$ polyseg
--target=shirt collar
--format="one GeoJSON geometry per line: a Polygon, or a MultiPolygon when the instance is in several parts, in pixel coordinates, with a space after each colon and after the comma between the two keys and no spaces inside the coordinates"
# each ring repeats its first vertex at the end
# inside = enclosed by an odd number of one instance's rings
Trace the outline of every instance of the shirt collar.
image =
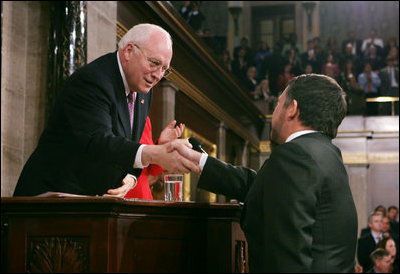
{"type": "Polygon", "coordinates": [[[375,234],[375,233],[371,231],[371,233],[376,243],[380,241],[379,240],[382,238],[382,234],[375,234]]]}
{"type": "Polygon", "coordinates": [[[130,92],[130,88],[129,87],[123,70],[121,64],[119,56],[119,52],[117,50],[117,56],[118,66],[120,71],[121,77],[122,77],[125,90],[126,96],[128,96],[130,92]]]}
{"type": "Polygon", "coordinates": [[[315,130],[301,130],[303,131],[299,131],[292,134],[287,138],[285,142],[288,142],[300,136],[311,133],[318,132],[315,130]]]}

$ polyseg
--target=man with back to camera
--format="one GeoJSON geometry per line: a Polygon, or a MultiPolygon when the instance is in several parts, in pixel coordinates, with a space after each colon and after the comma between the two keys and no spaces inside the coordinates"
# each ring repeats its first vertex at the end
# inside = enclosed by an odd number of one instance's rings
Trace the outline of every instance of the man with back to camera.
{"type": "MultiPolygon", "coordinates": [[[[160,145],[140,145],[140,140],[152,100],[152,88],[168,73],[172,55],[172,41],[168,32],[158,26],[150,24],[139,24],[130,29],[119,42],[119,49],[115,52],[104,55],[74,72],[65,83],[55,103],[46,128],[40,138],[38,146],[26,163],[16,186],[14,196],[32,196],[47,192],[62,192],[89,195],[104,195],[122,197],[133,187],[143,167],[154,162],[168,170],[182,173],[197,170],[197,166],[171,149],[171,142],[160,145]]],[[[176,139],[183,128],[183,124],[176,128],[173,121],[168,127],[176,139]]],[[[189,145],[188,140],[173,140],[184,145],[189,145]]]]}
{"type": "Polygon", "coordinates": [[[257,173],[249,168],[230,165],[217,159],[179,145],[174,146],[183,155],[199,163],[202,170],[198,187],[234,198],[244,202],[241,225],[248,242],[250,272],[354,272],[354,267],[357,238],[357,214],[340,150],[330,140],[336,137],[338,127],[346,115],[346,106],[345,95],[341,87],[331,78],[325,75],[311,74],[296,77],[292,80],[279,98],[278,104],[273,113],[272,120],[271,142],[277,143],[269,158],[257,173]]]}

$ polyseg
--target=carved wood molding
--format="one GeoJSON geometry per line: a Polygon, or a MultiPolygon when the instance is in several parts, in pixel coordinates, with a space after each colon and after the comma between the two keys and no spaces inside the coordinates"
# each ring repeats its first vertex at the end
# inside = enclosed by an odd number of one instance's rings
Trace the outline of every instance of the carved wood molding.
{"type": "Polygon", "coordinates": [[[57,236],[53,237],[28,237],[27,254],[27,263],[26,261],[27,272],[42,273],[47,272],[66,273],[89,272],[89,237],[68,237],[57,236]]]}
{"type": "Polygon", "coordinates": [[[248,140],[250,144],[254,146],[255,148],[259,148],[259,140],[249,133],[248,129],[247,129],[234,119],[211,100],[202,92],[180,73],[174,69],[173,72],[168,76],[168,80],[175,82],[179,86],[180,90],[186,94],[190,98],[219,120],[222,121],[237,134],[245,140],[248,140]]]}

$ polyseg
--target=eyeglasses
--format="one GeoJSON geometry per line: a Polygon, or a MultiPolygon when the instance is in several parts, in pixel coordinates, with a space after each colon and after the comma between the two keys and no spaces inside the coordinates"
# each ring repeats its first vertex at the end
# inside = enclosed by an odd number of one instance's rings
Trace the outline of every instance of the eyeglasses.
{"type": "Polygon", "coordinates": [[[160,69],[161,68],[162,73],[163,71],[163,77],[167,77],[172,71],[171,68],[167,68],[166,66],[162,66],[161,61],[158,60],[154,58],[148,57],[145,54],[142,50],[138,45],[134,44],[134,46],[136,46],[147,60],[149,62],[150,68],[153,70],[151,71],[156,71],[160,69]]]}

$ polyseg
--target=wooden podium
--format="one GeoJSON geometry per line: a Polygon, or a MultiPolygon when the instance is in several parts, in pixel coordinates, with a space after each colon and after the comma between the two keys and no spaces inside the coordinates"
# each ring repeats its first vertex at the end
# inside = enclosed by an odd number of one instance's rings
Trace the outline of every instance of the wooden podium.
{"type": "Polygon", "coordinates": [[[248,272],[247,243],[239,224],[241,209],[239,204],[151,201],[102,197],[70,197],[55,193],[46,197],[21,197],[1,198],[1,237],[2,247],[1,256],[2,272],[136,272],[248,272]]]}

